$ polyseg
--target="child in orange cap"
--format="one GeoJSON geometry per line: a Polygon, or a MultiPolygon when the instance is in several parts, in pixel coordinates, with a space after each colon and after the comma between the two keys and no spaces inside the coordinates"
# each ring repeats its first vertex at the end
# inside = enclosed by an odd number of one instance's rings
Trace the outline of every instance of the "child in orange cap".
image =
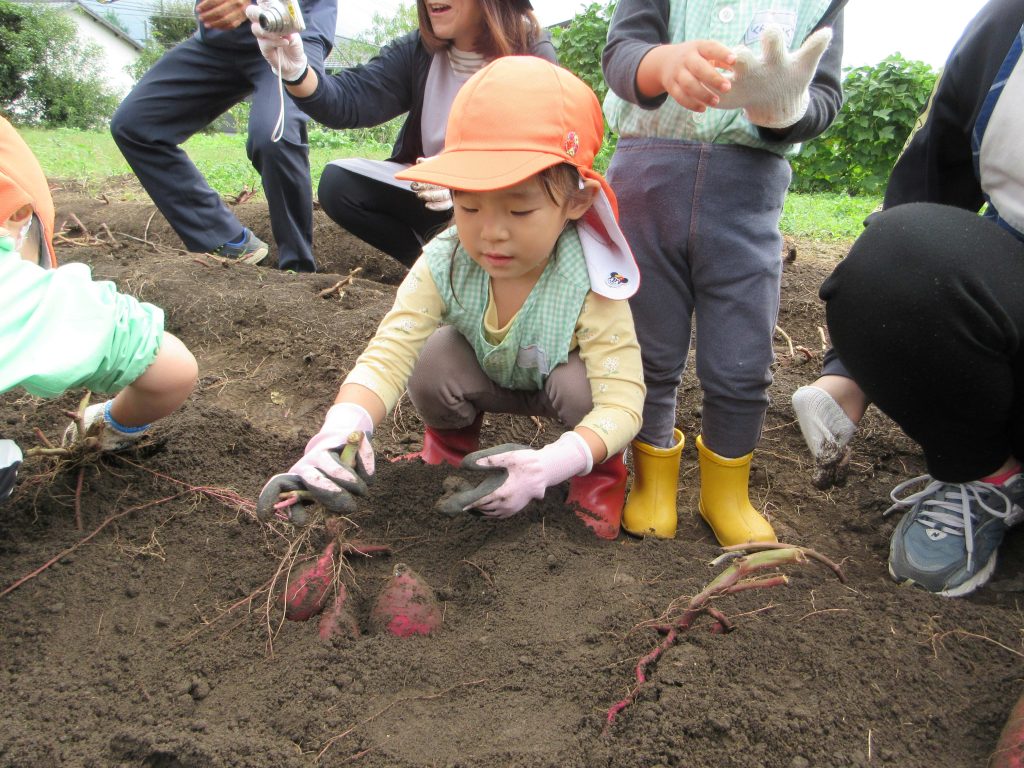
{"type": "Polygon", "coordinates": [[[616,221],[616,201],[604,178],[591,167],[604,135],[600,104],[591,90],[571,73],[537,57],[501,57],[473,76],[458,93],[449,118],[444,151],[398,174],[402,178],[452,189],[455,225],[429,242],[399,288],[394,306],[342,385],[321,431],[309,441],[304,456],[286,473],[272,477],[261,494],[257,511],[266,518],[283,508],[282,491],[305,489],[332,511],[349,511],[373,472],[373,449],[364,438],[354,472],[339,464],[338,453],[352,431],[371,433],[407,390],[427,427],[420,457],[429,464],[446,463],[495,472],[460,505],[494,518],[510,517],[554,485],[570,479],[568,502],[600,538],[618,536],[627,476],[621,452],[638,431],[644,394],[639,350],[627,301],[639,284],[637,268],[616,221]],[[508,445],[477,452],[484,412],[555,417],[571,428],[557,440],[539,449],[508,445]]]}
{"type": "MultiPolygon", "coordinates": [[[[54,261],[52,242],[54,208],[45,177],[33,153],[10,124],[0,116],[0,308],[0,393],[18,386],[38,397],[55,397],[71,387],[83,387],[102,392],[119,392],[115,398],[88,406],[82,416],[88,432],[100,450],[121,450],[142,436],[149,423],[176,410],[192,390],[198,373],[195,359],[181,341],[163,330],[163,311],[117,291],[111,282],[93,282],[87,267],[79,263],[46,270],[54,261]]],[[[14,441],[0,439],[0,501],[11,493],[22,453],[14,441]]],[[[72,423],[65,436],[68,443],[78,439],[77,426],[72,423]]]]}

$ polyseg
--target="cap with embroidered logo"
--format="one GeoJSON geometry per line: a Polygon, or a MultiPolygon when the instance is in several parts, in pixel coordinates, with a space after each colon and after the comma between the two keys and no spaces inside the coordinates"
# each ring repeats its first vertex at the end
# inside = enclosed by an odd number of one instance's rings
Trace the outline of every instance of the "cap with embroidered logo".
{"type": "Polygon", "coordinates": [[[511,187],[554,165],[565,163],[575,166],[583,177],[597,181],[601,188],[592,207],[577,224],[594,292],[613,298],[629,298],[639,285],[639,271],[617,222],[616,198],[606,179],[591,167],[602,143],[604,130],[601,106],[595,94],[583,81],[565,69],[534,56],[508,56],[497,59],[473,75],[457,93],[448,118],[445,146],[442,152],[396,174],[396,178],[427,183],[458,190],[482,192],[511,187]]]}

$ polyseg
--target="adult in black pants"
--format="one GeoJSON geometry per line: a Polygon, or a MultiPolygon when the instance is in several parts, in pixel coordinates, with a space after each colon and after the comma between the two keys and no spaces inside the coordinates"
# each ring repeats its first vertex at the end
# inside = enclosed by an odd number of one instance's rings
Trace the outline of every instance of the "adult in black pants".
{"type": "Polygon", "coordinates": [[[1024,126],[1024,4],[1019,0],[991,0],[970,24],[948,60],[925,121],[896,165],[886,192],[883,212],[869,218],[866,230],[821,289],[834,351],[821,379],[793,395],[804,434],[817,457],[823,444],[843,447],[867,403],[872,401],[922,446],[929,474],[901,484],[892,493],[894,508],[908,508],[891,538],[889,569],[892,577],[949,597],[968,594],[989,580],[1005,530],[1024,516],[1024,476],[1019,459],[1024,458],[1024,151],[1019,139],[1024,126]],[[828,376],[839,377],[847,389],[830,391],[828,376]]]}
{"type": "MultiPolygon", "coordinates": [[[[277,266],[283,270],[315,272],[312,248],[312,193],[306,130],[307,116],[285,97],[283,134],[278,142],[271,139],[282,107],[277,76],[266,66],[245,14],[250,0],[201,0],[196,3],[197,34],[170,50],[148,71],[120,105],[110,124],[114,140],[151,198],[190,251],[208,251],[249,264],[257,264],[268,254],[267,246],[241,224],[179,146],[233,106],[251,96],[246,153],[259,173],[268,203],[271,227],[278,250],[277,266]]],[[[322,71],[322,61],[331,49],[337,18],[337,0],[298,0],[307,29],[301,34],[312,66],[322,71]]]]}
{"type": "Polygon", "coordinates": [[[336,161],[324,168],[317,194],[324,211],[345,229],[409,267],[420,254],[422,243],[450,220],[450,200],[444,190],[428,189],[413,193],[410,183],[394,180],[394,174],[426,156],[437,154],[443,147],[449,109],[459,86],[491,60],[506,55],[535,55],[555,62],[555,51],[548,34],[541,29],[528,0],[446,0],[444,5],[417,0],[419,28],[387,44],[370,62],[322,78],[308,68],[303,47],[291,39],[265,33],[253,26],[270,65],[277,67],[279,50],[288,92],[301,109],[322,124],[336,129],[373,127],[408,112],[388,161],[372,161],[360,158],[336,161]]]}

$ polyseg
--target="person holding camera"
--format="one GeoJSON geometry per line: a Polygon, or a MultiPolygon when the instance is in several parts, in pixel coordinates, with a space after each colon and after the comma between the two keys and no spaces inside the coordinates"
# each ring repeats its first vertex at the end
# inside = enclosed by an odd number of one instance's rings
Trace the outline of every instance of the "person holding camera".
{"type": "Polygon", "coordinates": [[[443,5],[416,0],[420,27],[384,46],[371,61],[324,78],[318,72],[305,37],[269,33],[259,22],[259,8],[253,7],[247,11],[262,52],[275,71],[279,69],[292,99],[302,110],[322,124],[336,129],[373,127],[408,112],[388,161],[349,158],[328,164],[321,177],[317,195],[325,212],[343,228],[409,267],[419,257],[423,244],[450,219],[451,202],[447,189],[395,179],[395,173],[442,151],[450,106],[462,84],[491,61],[505,55],[534,55],[555,63],[557,57],[549,35],[541,30],[529,0],[447,0],[443,5]]]}
{"type": "MultiPolygon", "coordinates": [[[[271,229],[278,248],[277,266],[284,271],[313,272],[316,268],[312,250],[313,203],[306,131],[307,116],[285,97],[282,102],[277,75],[268,69],[245,18],[249,0],[198,0],[194,9],[199,27],[195,35],[169,51],[150,69],[120,105],[111,122],[112,137],[151,198],[189,250],[211,253],[247,264],[259,264],[268,254],[268,245],[244,227],[179,146],[232,107],[251,96],[246,152],[261,178],[269,209],[271,229]]],[[[320,70],[334,40],[337,12],[337,0],[262,0],[261,5],[273,19],[303,19],[301,39],[311,67],[320,70]],[[297,13],[290,7],[293,3],[302,9],[297,13]]]]}

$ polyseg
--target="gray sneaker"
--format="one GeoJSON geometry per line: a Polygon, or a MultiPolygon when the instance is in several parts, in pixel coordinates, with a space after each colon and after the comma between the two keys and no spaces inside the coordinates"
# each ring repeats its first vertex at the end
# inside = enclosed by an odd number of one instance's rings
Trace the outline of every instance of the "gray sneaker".
{"type": "Polygon", "coordinates": [[[972,592],[987,582],[995,568],[997,552],[1007,529],[1024,518],[1024,475],[1018,474],[999,487],[980,481],[956,484],[940,482],[926,474],[901,483],[889,494],[895,503],[884,514],[905,507],[910,507],[893,533],[890,544],[889,571],[895,581],[914,584],[932,592],[949,597],[963,596],[972,592]],[[925,487],[900,499],[900,494],[925,482],[925,487]]]}
{"type": "Polygon", "coordinates": [[[257,265],[265,259],[269,252],[269,246],[257,237],[250,229],[244,228],[245,238],[241,245],[224,244],[212,250],[211,254],[224,258],[238,261],[240,263],[251,265],[257,265]]]}

